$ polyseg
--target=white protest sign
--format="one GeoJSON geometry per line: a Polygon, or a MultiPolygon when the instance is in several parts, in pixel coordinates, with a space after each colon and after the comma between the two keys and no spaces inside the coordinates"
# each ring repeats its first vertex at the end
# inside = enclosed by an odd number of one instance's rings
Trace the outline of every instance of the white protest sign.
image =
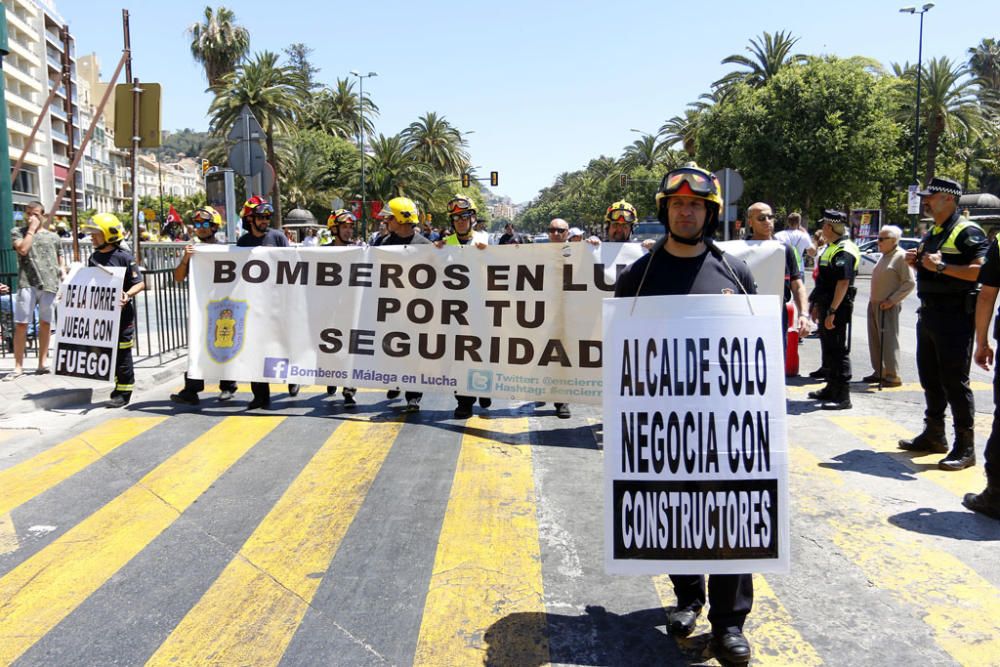
{"type": "Polygon", "coordinates": [[[77,267],[73,269],[60,288],[59,318],[56,334],[54,374],[105,381],[113,380],[117,355],[121,307],[120,296],[122,292],[125,272],[125,267],[77,267]]]}
{"type": "Polygon", "coordinates": [[[786,572],[789,564],[789,528],[785,396],[782,347],[773,296],[695,295],[608,299],[604,300],[604,462],[605,559],[607,572],[627,574],[731,574],[751,572],[786,572]]]}
{"type": "MultiPolygon", "coordinates": [[[[444,392],[498,398],[599,404],[601,399],[601,299],[612,295],[617,275],[645,252],[638,243],[589,245],[574,243],[530,246],[414,246],[295,248],[198,247],[190,268],[189,376],[194,378],[337,385],[444,392]]],[[[780,293],[783,274],[782,246],[764,247],[735,242],[719,245],[750,264],[760,292],[780,293]]]]}

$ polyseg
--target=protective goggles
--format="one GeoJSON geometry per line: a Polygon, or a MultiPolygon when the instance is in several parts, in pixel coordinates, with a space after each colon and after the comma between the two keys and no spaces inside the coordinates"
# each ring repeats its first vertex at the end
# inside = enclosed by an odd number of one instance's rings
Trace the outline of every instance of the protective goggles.
{"type": "Polygon", "coordinates": [[[452,222],[456,221],[460,219],[469,220],[473,217],[474,213],[470,211],[466,211],[461,213],[452,213],[449,217],[452,222]]]}
{"type": "Polygon", "coordinates": [[[192,217],[192,221],[196,223],[206,221],[211,221],[213,217],[210,212],[202,209],[199,209],[193,213],[192,217]]]}
{"type": "Polygon", "coordinates": [[[715,182],[710,176],[699,172],[691,171],[680,171],[666,175],[661,183],[660,191],[669,196],[677,193],[686,184],[693,194],[700,196],[706,196],[718,194],[715,182]]]}
{"type": "Polygon", "coordinates": [[[454,199],[448,203],[448,208],[450,212],[455,212],[467,210],[473,208],[473,204],[470,200],[466,199],[454,199]]]}
{"type": "Polygon", "coordinates": [[[192,227],[196,229],[210,229],[216,225],[210,220],[204,220],[194,219],[192,223],[192,227]]]}
{"type": "Polygon", "coordinates": [[[264,203],[259,205],[252,210],[250,214],[255,217],[271,218],[273,212],[273,208],[271,204],[264,203]]]}
{"type": "Polygon", "coordinates": [[[341,225],[353,225],[357,222],[355,216],[351,213],[343,213],[336,217],[331,216],[328,222],[332,224],[341,225]]]}
{"type": "Polygon", "coordinates": [[[608,214],[608,218],[613,222],[618,222],[630,224],[634,222],[636,217],[634,213],[627,209],[620,208],[612,210],[608,214]]]}

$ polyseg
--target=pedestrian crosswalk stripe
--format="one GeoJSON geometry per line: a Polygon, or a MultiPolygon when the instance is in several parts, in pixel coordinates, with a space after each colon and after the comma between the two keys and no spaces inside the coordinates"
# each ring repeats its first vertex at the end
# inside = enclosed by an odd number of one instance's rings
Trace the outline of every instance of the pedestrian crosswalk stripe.
{"type": "Polygon", "coordinates": [[[831,539],[846,559],[860,569],[874,586],[884,589],[911,608],[919,611],[938,645],[959,663],[967,667],[995,665],[1000,652],[1000,594],[987,580],[950,553],[928,547],[925,542],[904,531],[891,528],[879,511],[876,501],[865,493],[847,488],[837,472],[821,467],[818,459],[800,446],[789,450],[793,493],[800,515],[824,522],[831,528],[831,539]]]}
{"type": "Polygon", "coordinates": [[[14,661],[75,609],[173,522],[221,475],[281,422],[285,417],[229,417],[193,441],[106,505],[0,579],[0,665],[14,661]]]}
{"type": "Polygon", "coordinates": [[[79,472],[123,444],[166,420],[168,417],[128,417],[108,421],[41,453],[34,457],[0,472],[0,516],[7,514],[19,506],[79,472]]]}
{"type": "Polygon", "coordinates": [[[11,517],[8,513],[7,515],[0,515],[0,556],[5,554],[12,553],[18,549],[19,543],[16,531],[11,517]]]}
{"type": "Polygon", "coordinates": [[[528,418],[473,418],[468,419],[437,550],[414,658],[414,665],[528,664],[537,665],[549,663],[536,506],[531,447],[523,436],[529,434],[528,418]],[[516,619],[517,632],[504,633],[503,640],[487,647],[486,632],[497,621],[516,619]]]}
{"type": "Polygon", "coordinates": [[[348,421],[335,430],[274,506],[227,567],[147,663],[151,665],[188,665],[204,662],[209,655],[213,664],[278,664],[306,612],[344,536],[400,430],[403,422],[366,423],[348,421]]]}
{"type": "Polygon", "coordinates": [[[975,467],[959,471],[946,471],[938,469],[936,465],[945,455],[927,453],[917,454],[898,449],[897,441],[914,437],[915,433],[884,417],[874,416],[830,416],[830,421],[853,435],[872,447],[875,451],[887,453],[891,458],[902,463],[923,478],[931,481],[960,497],[966,493],[977,489],[982,484],[980,471],[975,467]]]}

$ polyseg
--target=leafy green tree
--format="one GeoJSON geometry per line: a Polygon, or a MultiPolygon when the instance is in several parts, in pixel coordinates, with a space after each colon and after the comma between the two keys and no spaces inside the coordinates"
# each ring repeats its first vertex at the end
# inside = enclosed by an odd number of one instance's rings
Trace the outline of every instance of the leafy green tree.
{"type": "Polygon", "coordinates": [[[408,142],[400,135],[385,136],[380,134],[371,141],[372,156],[369,163],[371,167],[366,185],[367,198],[387,200],[399,196],[405,196],[420,202],[428,202],[439,183],[430,165],[417,159],[409,149],[408,142]]]}
{"type": "Polygon", "coordinates": [[[284,205],[307,208],[320,220],[324,220],[333,199],[338,198],[346,200],[353,198],[359,174],[360,153],[353,143],[344,139],[330,136],[318,130],[305,129],[300,130],[289,137],[286,148],[281,151],[285,170],[283,194],[285,198],[284,205]]]}
{"type": "Polygon", "coordinates": [[[993,38],[985,38],[975,47],[968,49],[969,58],[968,63],[969,68],[980,81],[983,87],[996,91],[1000,91],[1000,42],[993,38]]]}
{"type": "Polygon", "coordinates": [[[283,50],[289,61],[289,66],[297,70],[307,90],[312,90],[320,86],[316,79],[316,75],[319,73],[320,69],[312,65],[309,58],[313,51],[313,48],[307,46],[303,43],[293,43],[283,50]]]}
{"type": "Polygon", "coordinates": [[[712,88],[725,98],[736,84],[745,84],[756,88],[764,85],[788,65],[801,64],[807,60],[806,56],[799,54],[791,54],[792,49],[799,39],[789,32],[779,31],[773,35],[765,31],[761,37],[752,38],[746,50],[750,53],[751,57],[736,53],[721,60],[722,64],[735,64],[745,69],[731,72],[712,84],[712,88]]]}
{"type": "Polygon", "coordinates": [[[379,114],[378,106],[371,100],[370,96],[366,94],[363,100],[359,100],[359,96],[355,91],[353,81],[346,79],[338,79],[334,88],[328,88],[323,91],[321,103],[329,106],[333,117],[337,118],[349,127],[351,136],[359,137],[362,123],[362,107],[365,131],[368,135],[374,133],[374,120],[379,114]]]}
{"type": "Polygon", "coordinates": [[[901,160],[896,143],[900,129],[889,114],[892,86],[887,77],[877,77],[858,62],[819,57],[799,66],[783,68],[759,88],[737,83],[729,97],[706,113],[699,137],[698,162],[711,168],[732,167],[740,170],[747,184],[745,200],[762,199],[784,209],[798,208],[807,212],[826,206],[871,205],[878,200],[880,184],[893,181],[901,160]]]}
{"type": "Polygon", "coordinates": [[[253,59],[239,65],[235,71],[225,75],[216,89],[216,96],[210,107],[211,131],[218,137],[224,137],[236,121],[244,105],[248,106],[265,130],[268,159],[275,171],[274,199],[275,209],[274,225],[281,226],[281,169],[275,149],[275,133],[290,131],[294,127],[295,111],[307,94],[300,73],[292,67],[278,65],[278,55],[268,50],[255,55],[253,59]]]}
{"type": "Polygon", "coordinates": [[[210,87],[214,88],[219,84],[223,76],[233,71],[249,50],[249,32],[237,24],[235,14],[224,6],[214,10],[210,7],[205,7],[203,21],[191,24],[187,30],[192,40],[190,46],[192,55],[196,61],[202,64],[210,87]]]}

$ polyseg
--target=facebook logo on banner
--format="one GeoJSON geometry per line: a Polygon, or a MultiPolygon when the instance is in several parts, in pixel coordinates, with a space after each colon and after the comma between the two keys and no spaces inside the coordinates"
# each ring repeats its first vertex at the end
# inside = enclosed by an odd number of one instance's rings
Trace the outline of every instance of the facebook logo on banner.
{"type": "Polygon", "coordinates": [[[281,379],[287,378],[289,364],[287,358],[279,358],[265,357],[263,375],[266,377],[281,379]]]}

